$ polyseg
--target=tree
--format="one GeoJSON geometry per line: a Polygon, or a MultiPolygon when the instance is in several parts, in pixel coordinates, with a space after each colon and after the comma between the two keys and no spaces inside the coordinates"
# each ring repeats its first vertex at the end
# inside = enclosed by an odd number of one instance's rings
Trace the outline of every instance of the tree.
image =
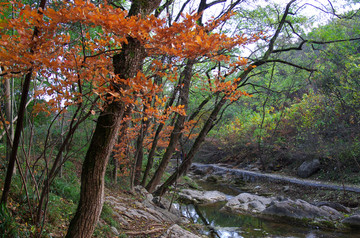
{"type": "MultiPolygon", "coordinates": [[[[0,62],[4,69],[1,75],[5,79],[15,75],[26,76],[32,72],[29,82],[33,82],[35,91],[30,95],[38,100],[29,108],[34,114],[46,111],[51,117],[43,147],[31,165],[25,160],[23,166],[30,172],[42,158],[42,179],[32,178],[37,188],[36,214],[34,219],[41,229],[40,222],[46,220],[47,194],[64,161],[62,157],[64,151],[68,152],[74,138],[81,125],[91,119],[95,121],[90,143],[82,145],[87,148],[81,178],[81,196],[77,212],[70,225],[67,237],[90,237],[101,212],[104,193],[104,175],[110,154],[116,141],[121,146],[119,151],[134,160],[131,181],[140,184],[143,159],[147,156],[148,162],[141,183],[146,186],[148,178],[152,177],[146,187],[151,191],[159,184],[169,160],[179,145],[185,157],[183,163],[155,194],[163,194],[180,175],[186,171],[209,131],[218,123],[227,108],[242,96],[247,96],[243,89],[251,80],[258,68],[269,63],[277,63],[312,71],[307,67],[281,58],[282,53],[300,49],[306,43],[318,44],[314,41],[306,40],[297,32],[297,26],[290,16],[295,0],[289,1],[282,15],[277,16],[279,21],[268,40],[265,34],[254,29],[231,36],[223,34],[222,25],[233,16],[230,12],[244,0],[234,1],[225,7],[218,17],[206,21],[202,13],[216,4],[225,4],[225,1],[200,1],[197,14],[181,16],[189,1],[175,14],[173,1],[167,1],[160,7],[160,1],[147,1],[137,0],[131,2],[128,9],[119,3],[92,3],[79,1],[59,3],[51,2],[48,7],[37,12],[33,6],[19,4],[15,11],[19,14],[13,19],[1,21],[0,62]],[[240,46],[260,41],[260,54],[254,53],[247,60],[241,57],[240,46]],[[66,116],[69,120],[56,140],[52,142],[54,124],[61,116],[66,116]],[[162,149],[163,153],[159,168],[152,175],[153,158],[162,149]],[[280,44],[300,36],[299,46],[285,46],[280,44]],[[192,98],[194,92],[202,92],[201,102],[192,98]],[[10,36],[9,29],[16,29],[15,34],[10,36]],[[169,14],[161,20],[163,10],[169,14]],[[30,33],[37,30],[37,37],[30,33]],[[13,41],[14,47],[6,47],[13,41]],[[197,101],[192,106],[188,103],[197,101]]],[[[22,89],[25,96],[27,85],[23,84],[22,89]]],[[[280,11],[271,11],[274,15],[280,11]]]]}
{"type": "MultiPolygon", "coordinates": [[[[45,2],[37,13],[31,6],[18,4],[16,11],[20,14],[13,19],[2,22],[0,27],[3,34],[0,43],[1,62],[5,69],[1,75],[5,78],[15,75],[25,75],[21,105],[22,111],[28,94],[30,82],[39,83],[39,87],[33,95],[41,99],[32,108],[34,113],[45,111],[55,116],[48,128],[48,136],[56,120],[64,113],[72,113],[71,119],[55,154],[46,155],[50,140],[46,136],[44,150],[39,157],[44,159],[45,165],[41,182],[34,184],[42,190],[37,192],[38,205],[34,219],[41,229],[41,222],[45,221],[47,198],[50,186],[57,175],[63,162],[62,155],[81,124],[98,111],[99,115],[93,135],[83,163],[80,200],[78,208],[68,230],[68,237],[90,237],[100,214],[103,201],[104,187],[104,176],[107,163],[118,133],[125,110],[139,104],[145,104],[144,114],[150,113],[160,117],[159,121],[163,123],[171,117],[162,117],[165,98],[160,99],[157,95],[161,90],[161,85],[154,83],[153,79],[142,72],[145,56],[150,55],[166,55],[188,63],[190,69],[194,59],[204,56],[216,61],[228,60],[221,55],[221,50],[227,50],[248,40],[244,37],[238,36],[231,38],[221,34],[207,34],[219,25],[227,16],[202,26],[197,24],[200,15],[186,16],[182,22],[167,26],[164,21],[148,15],[159,6],[160,2],[133,1],[128,13],[120,8],[114,8],[108,4],[98,5],[77,1],[73,3],[54,3],[45,9],[45,2]],[[17,29],[13,37],[7,34],[10,28],[17,29]],[[48,79],[45,83],[33,80],[33,75],[38,79],[48,79]],[[11,48],[7,47],[10,41],[17,44],[11,48]],[[79,30],[74,32],[74,26],[79,26],[79,30]],[[28,34],[35,29],[35,35],[28,34]],[[42,102],[47,96],[46,105],[42,102]],[[152,98],[156,99],[151,107],[152,98]],[[90,29],[95,28],[95,32],[90,29]]],[[[169,158],[184,126],[186,101],[191,79],[191,70],[179,81],[179,94],[182,99],[174,106],[167,108],[165,114],[177,118],[166,157],[169,158]]],[[[232,85],[232,81],[218,83],[220,91],[232,85]]],[[[150,67],[150,71],[173,80],[171,74],[167,75],[150,67]]],[[[6,200],[10,185],[7,179],[3,195],[6,200]]],[[[20,139],[20,126],[13,142],[20,139]]],[[[237,66],[244,64],[241,58],[237,66]]],[[[18,153],[14,149],[13,159],[18,153]]],[[[12,171],[10,162],[8,171],[12,171]]],[[[25,113],[20,110],[19,116],[25,113]]],[[[171,128],[171,123],[166,127],[171,128]]]]}
{"type": "MultiPolygon", "coordinates": [[[[300,1],[293,0],[288,2],[281,12],[280,7],[275,4],[273,9],[269,7],[264,9],[260,8],[250,11],[243,9],[239,10],[238,20],[242,20],[245,25],[251,23],[251,27],[240,28],[241,32],[250,32],[256,29],[270,29],[270,37],[260,37],[260,42],[248,59],[248,65],[236,78],[240,79],[237,84],[237,89],[247,86],[254,86],[250,79],[266,66],[266,64],[271,64],[275,63],[287,65],[298,69],[307,71],[311,73],[316,71],[315,67],[310,67],[304,62],[291,61],[291,58],[283,57],[289,54],[302,50],[308,45],[320,45],[344,41],[350,42],[359,38],[355,36],[338,39],[334,41],[319,40],[314,40],[304,35],[304,31],[301,26],[304,22],[305,17],[300,16],[295,18],[293,13],[301,10],[305,6],[297,3],[300,1]],[[290,46],[285,42],[296,42],[290,46]],[[262,15],[258,18],[248,16],[262,15]]],[[[195,154],[208,133],[219,121],[219,116],[223,115],[224,111],[232,102],[227,95],[219,95],[218,99],[214,104],[212,110],[201,129],[196,139],[186,154],[186,156],[182,163],[170,177],[155,191],[155,195],[163,195],[171,185],[188,169],[195,154]]],[[[333,8],[329,11],[325,9],[325,5],[316,6],[309,4],[313,7],[327,13],[333,14],[333,8]]],[[[232,74],[222,73],[225,77],[232,74]]],[[[207,103],[209,99],[205,99],[204,102],[207,103]]],[[[333,7],[330,2],[330,8],[333,7]]],[[[264,87],[264,85],[259,86],[264,87]]]]}

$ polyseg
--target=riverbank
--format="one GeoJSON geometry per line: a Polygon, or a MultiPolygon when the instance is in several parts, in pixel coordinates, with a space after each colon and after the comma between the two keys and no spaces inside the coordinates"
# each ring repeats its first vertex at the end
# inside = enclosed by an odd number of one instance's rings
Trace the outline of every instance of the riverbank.
{"type": "MultiPolygon", "coordinates": [[[[194,164],[191,169],[188,175],[194,179],[205,190],[216,190],[235,196],[226,201],[220,210],[241,215],[249,215],[267,220],[271,220],[281,224],[285,223],[292,224],[296,224],[305,227],[319,228],[352,234],[356,231],[356,235],[360,235],[360,211],[359,207],[360,195],[360,189],[356,186],[339,186],[338,184],[324,183],[318,181],[298,179],[289,177],[252,171],[246,171],[239,169],[234,169],[217,165],[194,164]]],[[[195,193],[196,201],[202,201],[195,193]]]]}
{"type": "MultiPolygon", "coordinates": [[[[227,165],[215,164],[200,164],[194,163],[192,169],[192,176],[199,180],[200,184],[206,188],[207,183],[221,184],[229,186],[233,185],[234,189],[259,195],[268,196],[281,196],[288,197],[292,199],[301,199],[310,202],[317,202],[324,201],[335,202],[351,208],[360,207],[360,186],[349,185],[318,181],[319,180],[301,179],[274,173],[262,173],[258,171],[251,171],[240,169],[235,169],[231,168],[227,165]],[[205,183],[200,182],[205,180],[205,183]]],[[[233,191],[236,193],[239,191],[233,191]]]]}
{"type": "Polygon", "coordinates": [[[128,237],[171,238],[185,237],[190,238],[202,238],[198,231],[203,228],[199,225],[195,224],[185,217],[181,215],[180,211],[166,198],[156,199],[143,188],[140,186],[136,186],[133,192],[117,190],[107,190],[106,193],[104,206],[98,226],[93,237],[128,237]]]}

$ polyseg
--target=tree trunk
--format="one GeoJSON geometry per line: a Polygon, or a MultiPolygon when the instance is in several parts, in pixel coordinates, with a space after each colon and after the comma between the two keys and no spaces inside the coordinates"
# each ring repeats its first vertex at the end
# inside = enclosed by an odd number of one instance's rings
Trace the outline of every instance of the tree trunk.
{"type": "Polygon", "coordinates": [[[135,162],[136,160],[134,175],[134,185],[136,186],[140,184],[141,177],[141,173],[143,158],[143,142],[148,129],[149,122],[148,120],[146,121],[142,120],[142,124],[141,127],[140,132],[137,139],[136,145],[135,162]]]}
{"type": "Polygon", "coordinates": [[[104,180],[106,168],[109,156],[112,151],[119,128],[124,110],[124,106],[117,102],[113,102],[112,104],[108,105],[98,118],[97,125],[84,161],[81,177],[81,186],[80,201],[75,215],[70,224],[66,237],[70,238],[83,237],[91,237],[98,221],[102,208],[104,197],[104,180]]]}
{"type": "MultiPolygon", "coordinates": [[[[70,238],[85,237],[91,237],[100,216],[103,203],[104,189],[104,180],[107,163],[116,140],[126,106],[119,102],[113,102],[105,108],[105,109],[99,116],[93,136],[83,164],[81,179],[81,188],[79,204],[75,215],[70,224],[66,237],[70,238]]],[[[139,41],[129,38],[127,46],[125,44],[121,53],[113,57],[115,72],[121,78],[128,78],[135,76],[141,65],[144,58],[144,51],[141,46],[139,41]]],[[[123,85],[116,85],[115,88],[126,87],[123,85]]]]}
{"type": "MultiPolygon", "coordinates": [[[[31,80],[32,80],[33,68],[30,68],[28,72],[26,73],[22,89],[17,121],[11,153],[9,159],[6,176],[5,178],[3,191],[1,199],[1,204],[6,205],[8,197],[10,191],[10,187],[13,174],[14,173],[15,163],[17,159],[17,153],[20,141],[20,139],[23,127],[24,116],[25,114],[27,98],[29,93],[31,80]]],[[[33,40],[37,37],[39,33],[39,29],[35,26],[33,34],[33,40]]],[[[46,0],[41,0],[39,5],[39,9],[45,9],[46,0]]],[[[33,47],[29,51],[33,53],[33,47]]],[[[35,42],[35,40],[32,41],[35,42]]]]}
{"type": "Polygon", "coordinates": [[[217,104],[213,110],[195,141],[192,147],[186,156],[181,164],[171,176],[154,192],[155,197],[156,196],[162,196],[168,189],[178,178],[180,176],[190,167],[193,158],[200,147],[203,141],[205,140],[206,136],[213,126],[213,124],[216,120],[216,118],[221,109],[226,102],[227,101],[224,96],[217,104]]]}
{"type": "MultiPolygon", "coordinates": [[[[134,176],[133,181],[130,182],[136,186],[140,184],[142,167],[143,159],[144,158],[143,143],[149,127],[150,121],[144,117],[147,117],[146,112],[147,108],[148,110],[148,104],[149,106],[152,102],[152,98],[148,98],[147,102],[144,104],[143,113],[144,113],[143,118],[141,122],[141,126],[139,134],[136,142],[135,163],[135,167],[133,173],[134,176]]],[[[154,83],[158,83],[156,79],[154,83]]],[[[153,103],[154,105],[154,100],[153,103]]]]}
{"type": "MultiPolygon", "coordinates": [[[[81,186],[80,199],[76,213],[70,224],[66,238],[87,238],[91,237],[95,228],[101,213],[104,196],[104,180],[106,168],[110,154],[113,148],[121,123],[122,118],[126,107],[122,102],[114,102],[105,107],[104,111],[100,115],[97,122],[95,131],[91,140],[90,146],[87,152],[83,165],[81,177],[81,186]]],[[[141,44],[138,40],[128,37],[128,44],[123,45],[122,52],[113,57],[114,73],[121,78],[126,79],[134,77],[141,68],[145,56],[145,52],[141,44]]],[[[160,0],[151,1],[139,0],[134,0],[129,11],[129,16],[140,14],[144,16],[150,14],[160,4],[160,0]]],[[[124,85],[114,85],[114,88],[124,88],[124,85]]]]}
{"type": "MultiPolygon", "coordinates": [[[[152,145],[150,151],[148,155],[148,159],[146,167],[141,184],[141,186],[145,187],[150,171],[153,166],[154,157],[159,139],[160,133],[162,130],[164,126],[164,124],[160,123],[158,126],[153,139],[152,141],[152,145]]],[[[174,90],[173,94],[166,106],[166,109],[173,105],[177,93],[179,89],[180,85],[178,85],[174,90]]]]}
{"type": "MultiPolygon", "coordinates": [[[[151,194],[155,188],[160,182],[161,178],[163,175],[167,166],[176,147],[183,130],[186,117],[186,115],[182,115],[178,114],[175,126],[171,134],[169,144],[161,161],[159,166],[154,175],[146,187],[146,188],[151,194]]],[[[182,80],[183,87],[180,91],[180,104],[184,106],[184,110],[186,110],[188,103],[188,99],[190,84],[192,76],[192,70],[195,60],[188,60],[187,64],[184,70],[182,80]]]]}
{"type": "Polygon", "coordinates": [[[12,108],[12,101],[11,92],[10,79],[7,78],[6,77],[4,86],[5,90],[5,113],[6,119],[10,124],[9,123],[10,126],[8,131],[10,132],[10,135],[7,136],[6,142],[6,161],[9,161],[10,159],[11,145],[12,145],[13,137],[13,129],[12,108]]]}
{"type": "MultiPolygon", "coordinates": [[[[161,196],[167,191],[170,186],[176,182],[178,178],[188,170],[191,165],[192,160],[199,149],[201,145],[205,139],[209,131],[211,130],[222,107],[226,104],[227,100],[224,95],[219,102],[215,106],[196,139],[193,145],[181,164],[171,176],[153,193],[156,196],[161,196]]],[[[253,69],[252,65],[259,66],[266,63],[265,59],[254,63],[238,76],[242,79],[245,79],[248,75],[253,69]]],[[[246,83],[246,79],[245,81],[240,85],[244,85],[246,83]]],[[[238,85],[241,84],[239,80],[238,85]]]]}

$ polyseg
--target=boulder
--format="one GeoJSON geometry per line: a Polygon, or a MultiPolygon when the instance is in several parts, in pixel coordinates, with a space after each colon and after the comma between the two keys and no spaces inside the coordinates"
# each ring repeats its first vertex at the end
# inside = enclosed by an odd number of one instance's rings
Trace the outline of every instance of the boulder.
{"type": "Polygon", "coordinates": [[[160,237],[163,238],[200,238],[200,236],[194,234],[180,227],[179,225],[175,224],[174,224],[160,237]]]}
{"type": "Polygon", "coordinates": [[[111,225],[111,229],[112,233],[116,236],[119,236],[120,234],[116,228],[112,226],[111,225]]]}
{"type": "Polygon", "coordinates": [[[263,211],[272,201],[272,198],[268,198],[248,193],[242,193],[229,200],[226,204],[222,209],[226,211],[228,211],[236,213],[243,213],[241,212],[249,213],[247,212],[254,213],[259,213],[263,211]]]}
{"type": "Polygon", "coordinates": [[[142,187],[138,186],[134,190],[144,198],[142,202],[136,201],[132,201],[133,206],[127,206],[116,198],[111,196],[106,197],[105,201],[113,207],[114,215],[122,224],[127,225],[127,218],[145,219],[154,221],[156,223],[172,222],[173,223],[185,223],[188,221],[181,217],[179,210],[175,211],[174,207],[170,210],[173,212],[168,211],[169,203],[166,209],[158,206],[153,202],[153,196],[149,193],[142,187]]]}
{"type": "Polygon", "coordinates": [[[274,217],[279,218],[285,218],[282,220],[289,220],[288,218],[292,218],[290,220],[299,220],[301,223],[305,219],[316,221],[329,221],[340,220],[344,216],[336,210],[328,206],[324,205],[320,207],[311,204],[305,201],[299,199],[295,201],[287,198],[279,197],[265,197],[251,194],[247,193],[242,193],[237,196],[229,200],[222,210],[234,213],[248,213],[260,216],[266,218],[274,219],[274,217]]]}
{"type": "Polygon", "coordinates": [[[352,228],[360,229],[360,215],[354,214],[356,215],[353,215],[342,220],[342,222],[343,224],[352,228]]]}
{"type": "Polygon", "coordinates": [[[319,207],[326,206],[330,207],[340,212],[346,213],[350,213],[351,211],[351,209],[340,204],[335,202],[326,201],[322,201],[320,202],[316,202],[314,205],[319,207]]]}
{"type": "Polygon", "coordinates": [[[319,159],[314,159],[310,161],[307,161],[303,162],[299,168],[297,170],[297,175],[302,178],[307,178],[314,174],[316,172],[320,169],[320,163],[319,159]]]}
{"type": "Polygon", "coordinates": [[[335,220],[339,219],[343,217],[340,213],[331,207],[325,206],[318,207],[307,202],[302,200],[298,199],[294,201],[289,199],[281,201],[275,201],[270,204],[267,208],[262,211],[262,214],[272,216],[284,218],[293,218],[301,220],[305,219],[320,220],[335,220]]]}
{"type": "Polygon", "coordinates": [[[183,189],[179,194],[179,198],[196,204],[209,204],[222,201],[226,201],[227,199],[225,194],[218,191],[201,191],[189,189],[183,189]]]}
{"type": "Polygon", "coordinates": [[[181,215],[181,214],[180,210],[176,207],[175,207],[173,203],[172,203],[167,199],[163,197],[156,197],[152,200],[155,204],[155,205],[166,210],[169,210],[169,208],[171,205],[170,212],[180,217],[181,215]]]}

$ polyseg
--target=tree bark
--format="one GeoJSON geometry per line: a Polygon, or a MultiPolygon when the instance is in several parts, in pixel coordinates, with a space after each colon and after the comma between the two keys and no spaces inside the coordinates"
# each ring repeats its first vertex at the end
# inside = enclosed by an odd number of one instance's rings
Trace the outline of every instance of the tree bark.
{"type": "Polygon", "coordinates": [[[227,101],[224,96],[217,104],[213,110],[195,141],[193,145],[181,164],[171,176],[154,192],[155,197],[156,196],[162,196],[168,189],[178,178],[180,176],[189,168],[192,162],[192,160],[196,153],[199,149],[203,141],[205,140],[206,136],[213,126],[213,124],[216,120],[216,118],[221,109],[226,102],[227,101]]]}
{"type": "MultiPolygon", "coordinates": [[[[164,124],[160,123],[158,126],[153,139],[152,141],[152,145],[150,151],[148,155],[148,159],[142,182],[141,181],[141,186],[145,187],[147,180],[149,176],[150,171],[153,166],[154,157],[161,132],[164,126],[164,124]]],[[[167,109],[171,106],[172,106],[175,100],[176,95],[179,90],[180,85],[178,85],[174,90],[173,94],[166,106],[165,108],[167,109]]]]}
{"type": "Polygon", "coordinates": [[[12,109],[12,101],[11,92],[10,79],[6,77],[4,86],[5,90],[5,115],[6,119],[10,124],[9,130],[7,130],[11,133],[9,134],[6,140],[6,160],[9,161],[10,159],[10,154],[12,145],[13,137],[13,128],[12,109]]]}
{"type": "MultiPolygon", "coordinates": [[[[18,114],[18,118],[16,126],[12,148],[7,169],[7,171],[4,183],[3,191],[1,199],[1,204],[6,205],[10,190],[11,183],[12,177],[14,173],[15,163],[17,159],[17,153],[20,141],[20,139],[23,127],[24,116],[25,114],[27,98],[29,93],[31,80],[32,80],[33,68],[30,68],[26,74],[24,79],[24,83],[22,88],[21,97],[18,114]]],[[[33,41],[34,43],[37,36],[38,38],[39,30],[36,26],[33,33],[33,41]]],[[[39,9],[45,9],[46,0],[41,0],[39,5],[39,9]]],[[[30,48],[30,52],[33,53],[34,48],[30,48]]]]}
{"type": "Polygon", "coordinates": [[[82,170],[81,179],[81,191],[79,204],[75,215],[70,224],[66,237],[70,238],[81,237],[91,237],[98,221],[102,208],[104,197],[104,180],[106,168],[109,156],[112,151],[119,128],[121,123],[121,119],[124,111],[124,106],[118,102],[113,102],[112,104],[108,105],[100,115],[97,122],[96,128],[86,155],[82,170]]]}
{"type": "MultiPolygon", "coordinates": [[[[186,115],[182,115],[178,114],[176,122],[170,137],[170,141],[168,146],[162,159],[159,166],[154,175],[146,187],[146,188],[151,194],[155,188],[160,182],[161,178],[163,175],[167,166],[176,147],[183,130],[186,117],[186,115]]],[[[188,103],[188,98],[190,86],[192,75],[192,69],[195,62],[194,60],[188,60],[188,61],[183,73],[182,87],[180,91],[180,104],[184,106],[184,110],[186,110],[188,103]]]]}
{"type": "Polygon", "coordinates": [[[140,184],[141,177],[141,173],[143,158],[143,142],[148,129],[149,123],[149,121],[142,120],[141,128],[137,139],[136,146],[135,160],[136,160],[134,175],[135,175],[134,180],[134,185],[136,186],[140,184]]]}
{"type": "MultiPolygon", "coordinates": [[[[104,183],[106,167],[117,136],[125,109],[127,105],[119,101],[115,101],[105,107],[104,111],[100,115],[97,122],[95,131],[91,140],[90,146],[87,152],[83,165],[81,177],[81,186],[80,199],[76,213],[70,224],[66,237],[69,238],[91,238],[101,213],[104,197],[104,183]]],[[[113,57],[114,73],[121,78],[126,79],[134,77],[141,68],[145,55],[144,49],[139,41],[128,36],[128,44],[123,45],[122,52],[113,57]]],[[[144,16],[150,14],[160,4],[160,0],[151,1],[139,0],[134,0],[129,11],[129,16],[140,14],[144,16]]],[[[127,86],[122,85],[117,85],[113,83],[113,88],[119,89],[127,86]]]]}

